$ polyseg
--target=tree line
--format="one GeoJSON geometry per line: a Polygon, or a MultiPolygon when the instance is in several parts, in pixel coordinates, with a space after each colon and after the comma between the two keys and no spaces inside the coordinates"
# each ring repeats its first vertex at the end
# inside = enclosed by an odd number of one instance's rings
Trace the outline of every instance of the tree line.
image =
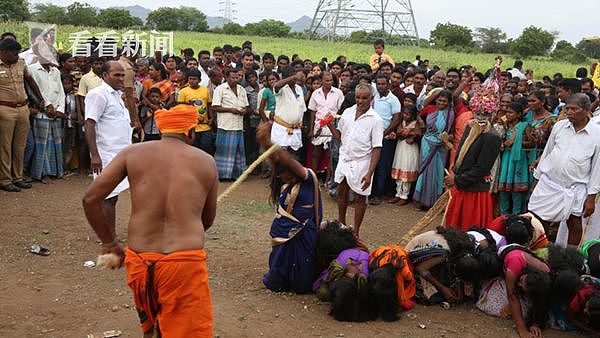
{"type": "Polygon", "coordinates": [[[478,27],[474,31],[467,27],[447,22],[449,23],[438,23],[435,28],[430,34],[430,45],[444,49],[471,52],[480,52],[506,54],[510,54],[520,57],[545,56],[549,55],[556,60],[574,63],[581,63],[586,62],[588,58],[600,59],[600,39],[583,39],[574,46],[566,40],[557,41],[558,32],[550,32],[535,26],[526,27],[517,39],[508,39],[506,34],[500,28],[488,27],[478,27]]]}
{"type": "Polygon", "coordinates": [[[146,28],[164,31],[188,31],[205,32],[212,31],[217,33],[255,35],[281,37],[290,37],[290,27],[281,21],[268,19],[255,23],[250,23],[243,26],[232,22],[226,23],[223,27],[210,30],[204,13],[193,7],[181,6],[177,8],[171,7],[161,7],[149,13],[145,23],[138,17],[132,15],[128,10],[121,8],[114,8],[98,9],[86,3],[75,2],[65,7],[47,3],[36,3],[30,11],[28,0],[0,0],[0,21],[12,20],[19,21],[27,20],[44,23],[54,24],[111,28],[115,29],[132,28],[146,28]]]}
{"type": "MultiPolygon", "coordinates": [[[[209,29],[205,14],[193,7],[161,7],[149,13],[145,23],[139,18],[131,15],[128,10],[120,8],[97,9],[86,3],[75,2],[65,7],[44,3],[35,4],[31,11],[27,0],[0,0],[0,20],[33,21],[55,24],[67,24],[81,26],[103,27],[116,29],[131,28],[146,28],[164,31],[185,31],[210,32],[233,35],[257,35],[262,36],[306,38],[309,34],[305,32],[296,33],[290,32],[291,28],[282,21],[269,19],[243,25],[233,22],[225,23],[222,27],[209,29]]],[[[514,39],[507,38],[507,34],[497,27],[478,27],[473,30],[468,27],[447,22],[438,24],[430,33],[430,40],[422,39],[418,42],[420,46],[473,53],[482,52],[514,55],[518,57],[549,56],[557,60],[578,64],[586,62],[589,58],[600,59],[600,39],[583,39],[574,46],[569,42],[564,40],[556,41],[558,32],[550,32],[535,26],[526,27],[518,38],[514,39]]],[[[357,43],[372,43],[375,39],[384,38],[388,44],[415,44],[409,37],[387,34],[380,30],[368,32],[360,30],[350,34],[349,41],[357,43]]]]}

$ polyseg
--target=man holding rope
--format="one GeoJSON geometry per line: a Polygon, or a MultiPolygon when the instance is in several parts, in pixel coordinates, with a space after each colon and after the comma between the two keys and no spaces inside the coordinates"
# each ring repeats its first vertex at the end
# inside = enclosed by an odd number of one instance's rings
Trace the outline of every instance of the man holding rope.
{"type": "Polygon", "coordinates": [[[123,259],[127,269],[127,283],[132,290],[144,337],[151,337],[156,329],[164,337],[212,337],[212,311],[204,246],[204,233],[213,223],[216,213],[218,177],[215,161],[210,155],[192,146],[197,122],[197,109],[190,105],[181,104],[168,110],[160,110],[155,113],[156,123],[162,134],[162,140],[133,145],[121,151],[93,182],[84,197],[83,204],[87,219],[102,242],[102,254],[115,254],[118,259],[111,268],[121,267],[123,259]],[[108,222],[102,206],[105,197],[127,176],[131,185],[132,213],[128,229],[128,247],[125,254],[108,222]]]}

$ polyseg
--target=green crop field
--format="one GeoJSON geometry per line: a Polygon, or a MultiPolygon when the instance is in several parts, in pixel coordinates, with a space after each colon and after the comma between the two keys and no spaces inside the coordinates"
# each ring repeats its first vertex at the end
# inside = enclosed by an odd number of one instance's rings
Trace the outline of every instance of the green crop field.
{"type": "MultiPolygon", "coordinates": [[[[221,46],[225,44],[239,45],[246,40],[252,41],[255,52],[259,53],[270,52],[277,56],[281,54],[291,55],[296,54],[305,59],[319,60],[323,57],[327,57],[329,61],[333,61],[338,55],[345,55],[349,60],[357,62],[368,62],[369,57],[372,53],[372,45],[341,42],[332,43],[325,41],[317,41],[296,39],[253,36],[242,36],[192,32],[174,32],[174,48],[177,55],[180,49],[188,47],[192,48],[197,52],[202,49],[212,50],[217,45],[221,46]]],[[[423,59],[430,59],[430,65],[438,65],[443,69],[468,64],[473,65],[479,69],[484,71],[493,65],[496,55],[480,53],[476,54],[454,52],[431,48],[425,48],[402,46],[387,46],[385,51],[397,61],[408,60],[412,62],[417,54],[421,55],[423,59]]],[[[551,76],[559,71],[566,76],[574,76],[577,67],[588,67],[589,65],[578,65],[555,61],[548,57],[536,57],[524,60],[524,68],[533,70],[536,79],[540,79],[545,75],[551,76]]],[[[93,27],[57,26],[57,40],[63,44],[65,50],[70,49],[69,34],[80,31],[86,30],[98,37],[108,29],[93,27]]],[[[9,31],[14,32],[22,44],[27,45],[28,28],[25,24],[12,22],[0,22],[0,32],[9,31]]],[[[503,54],[504,62],[503,68],[512,66],[515,57],[503,54]]],[[[148,38],[149,30],[139,30],[138,32],[146,32],[148,38]]],[[[117,33],[125,32],[122,30],[117,33]]]]}

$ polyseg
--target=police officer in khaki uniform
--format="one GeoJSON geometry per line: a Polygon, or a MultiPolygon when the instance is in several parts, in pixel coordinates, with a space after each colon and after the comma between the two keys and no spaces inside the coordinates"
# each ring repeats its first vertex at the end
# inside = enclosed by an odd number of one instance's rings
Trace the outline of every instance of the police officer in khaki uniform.
{"type": "MultiPolygon", "coordinates": [[[[37,96],[42,98],[39,88],[28,72],[27,67],[23,59],[19,58],[18,54],[21,48],[18,42],[10,38],[6,38],[0,41],[0,189],[9,192],[18,192],[22,189],[31,189],[31,184],[23,181],[23,165],[24,151],[29,130],[29,113],[27,96],[24,85],[25,80],[37,96]]],[[[45,105],[43,98],[39,104],[41,110],[45,105]]]]}

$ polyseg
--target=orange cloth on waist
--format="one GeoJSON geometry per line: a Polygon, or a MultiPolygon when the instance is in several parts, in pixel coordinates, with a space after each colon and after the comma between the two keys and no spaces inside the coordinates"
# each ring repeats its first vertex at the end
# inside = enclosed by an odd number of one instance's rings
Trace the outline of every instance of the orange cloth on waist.
{"type": "Polygon", "coordinates": [[[369,266],[371,271],[387,264],[391,264],[399,269],[396,274],[397,298],[399,307],[405,310],[409,310],[413,308],[415,304],[413,298],[416,292],[416,282],[414,278],[413,269],[412,265],[409,260],[408,252],[403,247],[390,245],[391,246],[381,246],[371,253],[369,259],[369,266]]]}
{"type": "Polygon", "coordinates": [[[196,106],[185,104],[180,104],[173,107],[168,110],[164,109],[157,110],[154,114],[156,124],[161,133],[178,133],[187,134],[191,128],[195,128],[198,122],[198,112],[196,106]]]}
{"type": "Polygon", "coordinates": [[[205,250],[190,250],[174,252],[167,255],[153,252],[138,253],[128,248],[126,250],[125,263],[127,275],[127,284],[132,290],[143,333],[152,332],[157,324],[162,337],[167,338],[192,337],[213,337],[213,319],[206,261],[207,256],[205,250]]]}

